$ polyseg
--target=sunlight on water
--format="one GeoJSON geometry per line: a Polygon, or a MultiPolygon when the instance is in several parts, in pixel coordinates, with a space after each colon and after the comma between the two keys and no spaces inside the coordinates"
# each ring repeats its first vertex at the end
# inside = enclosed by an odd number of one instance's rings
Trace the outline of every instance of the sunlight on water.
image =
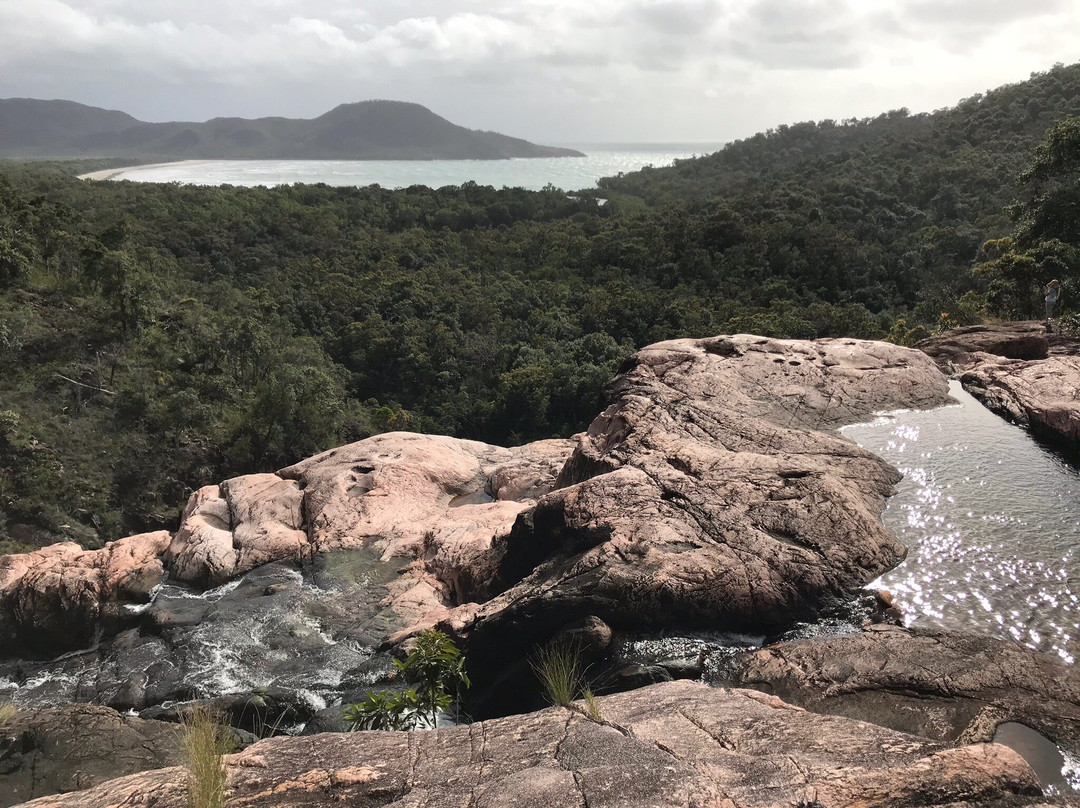
{"type": "Polygon", "coordinates": [[[671,165],[673,161],[717,151],[719,144],[668,144],[652,146],[593,149],[587,146],[577,147],[588,156],[581,158],[543,158],[500,160],[360,161],[305,160],[206,160],[130,168],[114,175],[109,179],[151,182],[178,182],[187,184],[255,186],[300,183],[324,183],[336,186],[361,186],[377,184],[388,189],[422,185],[436,188],[473,181],[481,185],[539,190],[549,184],[565,190],[577,190],[594,187],[599,178],[637,170],[648,165],[658,167],[671,165]]]}
{"type": "Polygon", "coordinates": [[[895,413],[867,424],[845,427],[842,433],[896,466],[905,476],[882,518],[909,551],[906,561],[871,585],[893,591],[909,622],[1011,638],[1031,648],[1055,653],[1071,664],[1078,651],[1076,639],[1080,628],[1080,576],[1075,565],[1080,537],[1080,471],[1034,441],[1026,431],[994,416],[952,381],[951,393],[960,404],[931,411],[895,413]]]}

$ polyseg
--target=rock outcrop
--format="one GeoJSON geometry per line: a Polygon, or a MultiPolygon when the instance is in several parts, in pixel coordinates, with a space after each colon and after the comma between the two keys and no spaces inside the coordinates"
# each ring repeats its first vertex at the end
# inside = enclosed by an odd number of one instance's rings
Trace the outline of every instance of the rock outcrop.
{"type": "Polygon", "coordinates": [[[4,808],[36,797],[85,789],[127,774],[180,764],[178,725],[121,715],[108,708],[85,704],[74,704],[52,709],[19,711],[10,722],[0,728],[0,808],[4,808]]]}
{"type": "Polygon", "coordinates": [[[1080,451],[1080,341],[1052,333],[1047,334],[1041,323],[1024,322],[989,326],[975,326],[951,330],[942,335],[922,341],[916,346],[935,358],[944,371],[956,377],[965,389],[992,411],[1014,422],[1030,428],[1033,433],[1061,447],[1080,451]]]}
{"type": "Polygon", "coordinates": [[[899,346],[850,340],[782,341],[741,335],[704,340],[682,340],[657,344],[638,352],[609,388],[610,404],[581,437],[554,490],[542,497],[493,548],[499,559],[492,587],[498,595],[482,603],[490,588],[468,593],[471,602],[455,610],[448,625],[468,637],[473,658],[519,656],[567,622],[593,614],[616,628],[673,625],[764,631],[812,614],[823,602],[849,593],[901,561],[906,551],[881,524],[878,514],[901,476],[891,466],[832,431],[881,410],[938,405],[947,401],[947,382],[925,355],[899,346]]]}
{"type": "Polygon", "coordinates": [[[148,602],[151,590],[163,579],[163,565],[160,557],[170,542],[169,533],[160,531],[130,537],[107,544],[103,549],[90,551],[70,542],[55,544],[31,553],[0,556],[0,654],[10,654],[14,651],[56,653],[89,645],[97,627],[103,623],[114,630],[130,618],[123,607],[148,602]]]}
{"type": "MultiPolygon", "coordinates": [[[[440,622],[464,634],[481,626],[496,644],[507,630],[518,646],[548,635],[562,623],[593,614],[617,624],[715,623],[757,627],[784,623],[868,581],[903,557],[904,551],[876,518],[899,475],[889,466],[831,431],[881,409],[930,406],[947,400],[944,380],[924,354],[897,346],[852,340],[782,341],[743,336],[661,343],[639,352],[610,387],[611,405],[578,440],[539,441],[513,450],[439,436],[391,433],[332,450],[274,474],[248,475],[194,493],[175,536],[133,537],[93,556],[69,546],[5,559],[3,632],[37,637],[51,647],[77,647],[108,603],[141,598],[166,568],[171,580],[214,587],[270,562],[294,562],[341,550],[364,549],[397,566],[385,585],[385,606],[395,619],[378,621],[397,639],[440,622]],[[135,587],[80,569],[108,569],[121,548],[135,547],[125,568],[135,587]]],[[[159,634],[175,621],[175,612],[150,611],[159,634]]]]}
{"type": "Polygon", "coordinates": [[[1011,641],[925,629],[908,629],[882,624],[853,635],[781,643],[725,659],[710,673],[710,681],[762,690],[807,709],[862,720],[949,743],[989,742],[997,726],[1006,721],[1023,723],[1063,746],[1080,752],[1080,673],[1059,658],[1027,649],[1011,641]]]}
{"type": "MultiPolygon", "coordinates": [[[[673,682],[598,700],[604,722],[593,721],[577,711],[558,708],[432,732],[368,732],[268,739],[228,758],[229,803],[248,807],[365,805],[460,806],[587,806],[733,808],[806,805],[837,806],[1029,805],[1043,802],[1035,776],[1023,759],[1005,746],[986,744],[949,748],[935,742],[848,719],[811,713],[754,691],[713,689],[697,683],[673,682]]],[[[183,769],[167,768],[121,778],[76,794],[45,797],[26,804],[35,808],[95,808],[136,804],[158,808],[183,808],[186,800],[183,769]]]]}

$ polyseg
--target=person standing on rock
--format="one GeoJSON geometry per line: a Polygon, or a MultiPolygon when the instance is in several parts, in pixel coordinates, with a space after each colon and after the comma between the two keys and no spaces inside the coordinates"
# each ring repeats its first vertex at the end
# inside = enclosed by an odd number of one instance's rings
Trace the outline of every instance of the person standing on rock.
{"type": "Polygon", "coordinates": [[[1052,316],[1053,310],[1060,297],[1060,284],[1059,280],[1055,279],[1048,284],[1043,289],[1044,294],[1046,321],[1049,322],[1052,316]]]}

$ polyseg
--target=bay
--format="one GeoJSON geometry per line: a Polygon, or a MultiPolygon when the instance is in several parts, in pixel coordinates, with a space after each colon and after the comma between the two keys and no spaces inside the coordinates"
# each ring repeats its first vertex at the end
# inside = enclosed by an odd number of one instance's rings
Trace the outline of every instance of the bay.
{"type": "Polygon", "coordinates": [[[202,185],[267,186],[297,183],[323,183],[335,186],[364,186],[376,184],[386,188],[402,188],[419,185],[436,188],[473,182],[498,188],[515,186],[538,191],[549,185],[568,191],[593,188],[600,178],[638,170],[647,166],[661,167],[671,165],[674,161],[712,153],[722,146],[718,143],[670,143],[666,144],[577,144],[572,147],[584,152],[586,157],[573,157],[490,160],[341,161],[331,160],[195,160],[131,167],[97,172],[85,178],[202,185]]]}

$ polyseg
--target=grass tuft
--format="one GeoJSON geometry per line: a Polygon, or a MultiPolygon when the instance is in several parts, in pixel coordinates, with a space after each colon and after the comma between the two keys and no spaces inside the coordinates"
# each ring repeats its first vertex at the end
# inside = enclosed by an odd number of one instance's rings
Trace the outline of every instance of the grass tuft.
{"type": "Polygon", "coordinates": [[[586,709],[589,718],[596,722],[601,723],[604,721],[597,698],[591,687],[587,686],[583,688],[582,697],[585,701],[586,709]]]}
{"type": "Polygon", "coordinates": [[[9,702],[0,703],[0,728],[2,728],[13,718],[17,711],[17,709],[13,703],[9,702]]]}
{"type": "Polygon", "coordinates": [[[566,707],[576,698],[581,688],[583,676],[578,649],[572,642],[564,638],[555,640],[536,652],[531,662],[533,670],[543,686],[549,700],[556,705],[566,707]]]}
{"type": "Polygon", "coordinates": [[[188,808],[225,808],[226,774],[223,757],[233,749],[231,731],[219,721],[219,717],[207,707],[197,707],[182,717],[180,738],[188,773],[188,808]]]}

